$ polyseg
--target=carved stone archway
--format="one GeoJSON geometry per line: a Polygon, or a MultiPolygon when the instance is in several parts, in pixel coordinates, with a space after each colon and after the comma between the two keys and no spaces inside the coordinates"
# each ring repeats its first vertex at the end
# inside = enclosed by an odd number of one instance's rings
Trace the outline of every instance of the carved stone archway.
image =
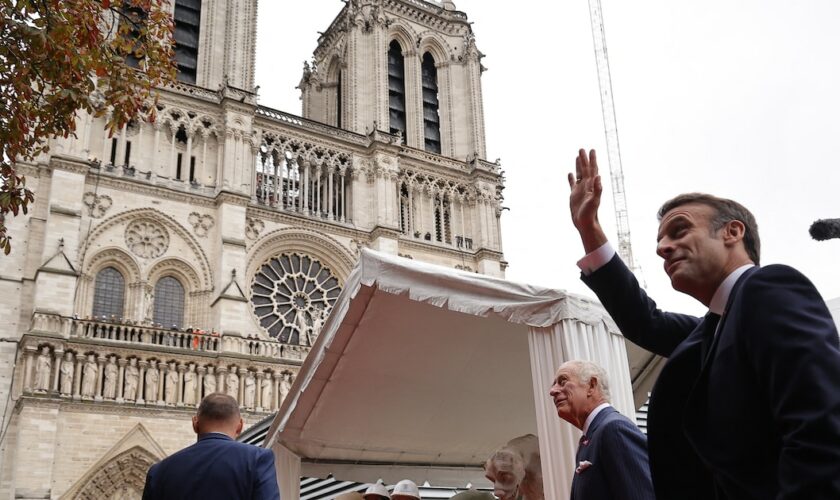
{"type": "Polygon", "coordinates": [[[63,498],[77,500],[140,500],[144,488],[146,475],[150,467],[159,460],[156,457],[141,447],[137,446],[118,455],[90,475],[85,482],[74,494],[64,496],[63,498]]]}

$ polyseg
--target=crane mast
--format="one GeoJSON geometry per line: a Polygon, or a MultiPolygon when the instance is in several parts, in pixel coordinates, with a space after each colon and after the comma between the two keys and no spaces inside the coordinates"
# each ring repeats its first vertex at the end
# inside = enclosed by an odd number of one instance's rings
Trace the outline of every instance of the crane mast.
{"type": "Polygon", "coordinates": [[[606,140],[608,166],[609,166],[618,237],[618,253],[630,270],[637,274],[638,268],[633,257],[623,172],[620,151],[616,118],[607,50],[601,4],[601,0],[589,0],[590,15],[594,48],[599,82],[601,103],[606,140]]]}

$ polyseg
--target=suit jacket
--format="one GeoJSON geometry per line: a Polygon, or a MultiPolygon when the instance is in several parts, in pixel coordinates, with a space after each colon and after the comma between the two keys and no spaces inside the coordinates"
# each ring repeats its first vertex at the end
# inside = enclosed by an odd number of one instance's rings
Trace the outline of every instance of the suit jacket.
{"type": "Polygon", "coordinates": [[[610,406],[598,413],[591,423],[586,434],[582,439],[576,455],[576,471],[572,481],[571,500],[654,500],[654,494],[650,476],[647,452],[647,440],[645,436],[634,423],[610,406]]]}
{"type": "Polygon", "coordinates": [[[182,499],[221,500],[276,500],[280,498],[276,477],[273,451],[235,441],[226,435],[215,433],[201,434],[196,443],[170,456],[151,467],[147,475],[143,496],[143,500],[178,500],[182,499]]]}
{"type": "Polygon", "coordinates": [[[701,356],[702,320],[692,316],[662,312],[643,290],[617,255],[610,262],[582,280],[594,290],[627,339],[659,355],[669,357],[652,391],[648,417],[648,434],[652,479],[658,500],[726,499],[731,500],[803,500],[840,499],[840,350],[837,331],[825,303],[809,280],[793,268],[775,265],[745,271],[734,286],[707,358],[701,356]]]}

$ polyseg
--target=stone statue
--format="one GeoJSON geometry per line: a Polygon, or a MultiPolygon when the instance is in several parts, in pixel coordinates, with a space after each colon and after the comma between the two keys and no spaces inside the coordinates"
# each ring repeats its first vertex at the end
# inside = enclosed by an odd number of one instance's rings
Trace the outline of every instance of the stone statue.
{"type": "Polygon", "coordinates": [[[285,399],[289,393],[291,388],[291,373],[285,372],[281,381],[279,385],[279,399],[278,404],[281,404],[285,399]]]}
{"type": "Polygon", "coordinates": [[[139,371],[136,358],[132,358],[129,364],[126,368],[125,375],[124,400],[133,401],[137,399],[137,392],[139,377],[139,371]]]}
{"type": "Polygon", "coordinates": [[[310,328],[305,318],[306,313],[303,311],[298,311],[296,315],[295,320],[299,335],[298,343],[303,345],[304,339],[306,339],[307,345],[311,345],[310,339],[311,337],[310,328]]]}
{"type": "Polygon", "coordinates": [[[154,361],[151,361],[145,375],[145,400],[149,402],[156,402],[158,399],[158,388],[159,374],[154,361]]]}
{"type": "Polygon", "coordinates": [[[191,364],[188,371],[184,375],[184,389],[183,402],[187,405],[196,405],[196,399],[197,377],[195,371],[195,366],[191,364]]]}
{"type": "Polygon", "coordinates": [[[90,354],[83,368],[83,378],[81,392],[81,396],[92,398],[95,394],[98,370],[95,360],[94,355],[90,354]]]}
{"type": "Polygon", "coordinates": [[[50,379],[52,364],[49,346],[43,346],[36,362],[35,381],[35,390],[47,392],[50,388],[50,379]]]}
{"type": "Polygon", "coordinates": [[[150,323],[154,321],[154,295],[152,287],[146,287],[144,292],[145,308],[145,315],[144,320],[150,323]]]}
{"type": "Polygon", "coordinates": [[[164,399],[167,404],[175,404],[177,401],[177,387],[179,379],[178,373],[174,362],[170,364],[170,365],[165,378],[165,387],[164,389],[165,395],[164,399]]]}
{"type": "Polygon", "coordinates": [[[538,438],[531,434],[515,438],[497,450],[487,461],[484,466],[487,479],[494,483],[494,494],[501,500],[544,500],[542,474],[538,438]]]}
{"type": "Polygon", "coordinates": [[[115,399],[116,395],[117,378],[118,370],[116,363],[114,361],[114,357],[109,357],[104,370],[104,375],[103,398],[108,399],[115,399]]]}
{"type": "Polygon", "coordinates": [[[255,379],[253,373],[249,370],[245,378],[244,397],[244,407],[249,408],[254,408],[255,398],[255,379]]]}
{"type": "Polygon", "coordinates": [[[68,351],[65,355],[65,359],[61,362],[60,371],[60,395],[72,395],[72,386],[74,371],[73,354],[68,351]]]}
{"type": "Polygon", "coordinates": [[[207,373],[204,377],[203,384],[204,396],[217,392],[217,384],[216,377],[214,373],[214,369],[212,366],[207,368],[207,373]]]}
{"type": "Polygon", "coordinates": [[[231,369],[231,370],[227,377],[226,393],[238,401],[239,399],[239,379],[238,375],[233,371],[236,369],[231,369]]]}
{"type": "Polygon", "coordinates": [[[309,346],[313,345],[314,342],[321,330],[328,314],[327,309],[316,308],[313,312],[313,324],[307,339],[309,346]]]}
{"type": "Polygon", "coordinates": [[[268,409],[272,409],[272,387],[273,383],[271,379],[270,374],[266,374],[266,376],[261,382],[261,404],[262,408],[268,409]]]}

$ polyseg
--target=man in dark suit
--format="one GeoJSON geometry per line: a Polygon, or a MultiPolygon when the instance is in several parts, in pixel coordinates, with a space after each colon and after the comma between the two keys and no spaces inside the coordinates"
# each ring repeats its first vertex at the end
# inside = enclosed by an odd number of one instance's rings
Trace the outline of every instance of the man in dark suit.
{"type": "Polygon", "coordinates": [[[576,175],[569,174],[571,214],[587,254],[579,263],[585,283],[594,290],[627,339],[668,359],[650,396],[648,431],[651,475],[658,500],[835,500],[840,498],[840,349],[837,331],[824,302],[810,281],[791,267],[776,265],[759,268],[760,242],[754,217],[745,207],[733,201],[702,194],[681,195],[665,203],[659,211],[658,251],[674,289],[694,297],[710,309],[704,318],[660,311],[609,245],[597,217],[602,187],[594,152],[579,151],[576,175]]]}
{"type": "Polygon", "coordinates": [[[576,468],[572,483],[570,500],[653,500],[654,496],[649,470],[646,438],[635,424],[612,407],[609,403],[610,396],[608,378],[603,368],[593,362],[573,360],[561,365],[549,393],[552,398],[559,417],[581,430],[583,434],[576,455],[576,468]]]}
{"type": "Polygon", "coordinates": [[[264,500],[276,500],[280,498],[276,475],[273,451],[234,441],[244,427],[237,401],[229,395],[214,392],[203,399],[193,420],[193,428],[198,436],[198,442],[170,456],[151,467],[147,475],[143,500],[178,500],[183,499],[220,500],[243,499],[264,500]]]}

